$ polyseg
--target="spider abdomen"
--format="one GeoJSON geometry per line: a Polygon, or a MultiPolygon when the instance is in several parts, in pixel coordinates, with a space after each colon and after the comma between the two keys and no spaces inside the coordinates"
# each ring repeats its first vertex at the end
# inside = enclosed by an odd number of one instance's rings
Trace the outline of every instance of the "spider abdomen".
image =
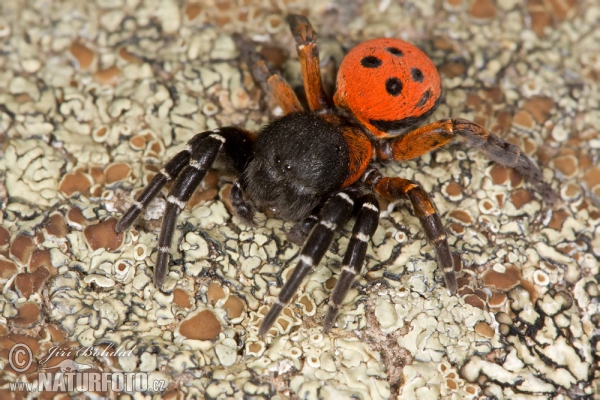
{"type": "Polygon", "coordinates": [[[260,131],[254,147],[254,156],[244,173],[244,181],[248,198],[261,210],[271,210],[283,219],[295,221],[305,218],[321,201],[323,196],[342,187],[349,173],[349,149],[343,134],[338,125],[332,124],[321,117],[310,113],[293,113],[280,118],[267,125],[260,131]]]}

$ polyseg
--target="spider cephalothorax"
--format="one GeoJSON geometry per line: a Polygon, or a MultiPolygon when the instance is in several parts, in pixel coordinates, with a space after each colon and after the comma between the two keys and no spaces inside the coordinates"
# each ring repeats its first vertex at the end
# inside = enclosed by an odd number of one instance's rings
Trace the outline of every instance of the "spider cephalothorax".
{"type": "Polygon", "coordinates": [[[237,127],[225,127],[196,135],[187,146],[164,166],[121,219],[115,229],[120,232],[128,228],[152,199],[168,181],[175,181],[169,193],[159,241],[154,283],[160,289],[168,273],[169,253],[177,217],[213,163],[219,158],[237,176],[229,196],[236,213],[244,220],[252,223],[256,209],[273,212],[279,218],[299,222],[289,236],[295,241],[306,239],[297,264],[261,325],[259,333],[266,334],[310,270],[319,263],[332,242],[335,232],[354,216],[356,221],[323,324],[326,332],[333,326],[340,306],[355,277],[364,263],[368,242],[376,229],[379,217],[378,203],[373,192],[389,199],[408,198],[429,240],[436,250],[439,266],[443,269],[446,287],[453,294],[457,292],[454,264],[443,225],[429,196],[417,183],[398,177],[384,177],[376,168],[376,161],[400,161],[412,159],[444,145],[458,136],[496,162],[516,169],[532,183],[546,201],[554,202],[555,192],[543,179],[540,170],[519,148],[494,135],[475,123],[464,119],[445,119],[415,129],[414,125],[432,113],[439,102],[441,91],[440,77],[431,60],[415,46],[398,39],[381,38],[364,42],[350,51],[340,66],[333,104],[322,88],[314,30],[304,16],[290,15],[288,20],[296,40],[310,112],[305,111],[291,88],[279,74],[271,69],[246,41],[237,36],[238,45],[255,78],[280,105],[284,115],[262,128],[257,135],[237,127]]]}
{"type": "Polygon", "coordinates": [[[257,138],[254,155],[244,172],[243,181],[248,198],[260,209],[268,209],[285,220],[296,221],[307,217],[310,213],[322,200],[323,196],[340,187],[346,178],[349,159],[348,149],[339,127],[315,115],[304,113],[295,113],[279,118],[261,130],[257,138]]]}

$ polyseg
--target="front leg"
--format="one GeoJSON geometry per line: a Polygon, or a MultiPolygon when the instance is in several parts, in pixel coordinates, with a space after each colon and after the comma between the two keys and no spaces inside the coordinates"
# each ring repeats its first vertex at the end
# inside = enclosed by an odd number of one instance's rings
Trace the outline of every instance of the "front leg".
{"type": "Polygon", "coordinates": [[[121,218],[114,229],[118,232],[122,232],[132,225],[141,212],[160,191],[168,181],[174,180],[173,186],[169,192],[164,216],[158,243],[158,255],[154,275],[155,286],[160,288],[164,282],[168,271],[169,253],[178,216],[187,203],[191,196],[206,174],[207,170],[212,166],[219,153],[223,153],[225,163],[238,174],[242,173],[243,169],[252,158],[254,137],[251,133],[242,129],[233,127],[226,127],[202,133],[196,135],[189,141],[184,150],[179,153],[164,166],[121,218]]]}
{"type": "Polygon", "coordinates": [[[405,196],[410,200],[416,215],[419,219],[429,241],[434,247],[436,251],[439,266],[443,269],[446,287],[451,294],[456,294],[458,289],[455,274],[453,257],[448,244],[445,229],[435,209],[433,202],[424,190],[414,182],[398,177],[391,178],[382,176],[378,171],[373,171],[367,174],[366,183],[379,194],[391,200],[395,200],[405,196]]]}

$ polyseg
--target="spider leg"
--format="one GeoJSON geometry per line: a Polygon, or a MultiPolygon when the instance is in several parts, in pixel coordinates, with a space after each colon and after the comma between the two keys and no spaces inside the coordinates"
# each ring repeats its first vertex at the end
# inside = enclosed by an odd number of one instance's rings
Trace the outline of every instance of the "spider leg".
{"type": "Polygon", "coordinates": [[[323,324],[324,332],[328,332],[334,324],[341,305],[356,276],[360,271],[365,261],[366,254],[369,240],[377,229],[379,217],[379,208],[377,200],[373,194],[367,194],[360,198],[358,204],[361,204],[353,230],[353,233],[348,245],[342,264],[340,277],[335,287],[329,303],[328,311],[324,319],[323,324]]]}
{"type": "Polygon", "coordinates": [[[184,150],[178,153],[163,166],[133,203],[131,207],[127,210],[115,226],[115,231],[118,233],[127,230],[139,216],[142,211],[161,190],[166,183],[176,178],[184,167],[189,163],[190,153],[195,145],[207,136],[211,132],[204,132],[194,136],[187,144],[184,150]]]}
{"type": "MultiPolygon", "coordinates": [[[[216,131],[207,131],[198,134],[188,141],[184,150],[178,153],[161,168],[159,172],[152,179],[148,185],[136,199],[131,206],[124,214],[115,226],[115,231],[118,233],[127,230],[139,216],[144,208],[150,203],[167,183],[178,177],[183,168],[190,162],[190,154],[197,145],[208,136],[216,131]]],[[[254,141],[254,136],[249,132],[239,128],[231,127],[226,127],[219,130],[220,135],[226,138],[225,151],[229,158],[228,162],[236,172],[241,173],[248,161],[252,156],[252,144],[254,141]]]]}
{"type": "Polygon", "coordinates": [[[254,221],[255,209],[251,203],[244,199],[243,191],[241,182],[238,179],[233,185],[231,189],[230,195],[230,199],[233,207],[238,216],[247,224],[254,225],[254,221]]]}
{"type": "Polygon", "coordinates": [[[535,186],[545,201],[551,204],[555,202],[557,195],[550,185],[544,181],[541,171],[525,153],[518,147],[493,134],[474,122],[463,119],[445,119],[430,124],[409,132],[397,138],[382,142],[377,152],[380,159],[407,160],[420,156],[430,151],[443,146],[457,136],[461,136],[469,146],[476,148],[492,160],[498,163],[515,169],[535,186]]]}
{"type": "Polygon", "coordinates": [[[286,18],[297,44],[297,50],[304,80],[304,87],[309,107],[313,111],[319,111],[327,109],[331,109],[331,103],[323,88],[320,71],[318,47],[316,41],[316,33],[307,18],[303,16],[295,14],[290,14],[286,18]]]}
{"type": "Polygon", "coordinates": [[[157,288],[160,288],[164,282],[168,271],[169,255],[172,239],[178,216],[185,207],[191,196],[206,174],[207,171],[214,162],[219,151],[226,139],[217,133],[213,133],[202,139],[192,151],[188,165],[183,169],[175,181],[173,186],[168,194],[166,206],[158,242],[158,255],[154,272],[154,283],[157,288]]]}
{"type": "Polygon", "coordinates": [[[234,38],[243,57],[251,71],[254,78],[261,86],[263,90],[277,102],[282,109],[284,114],[296,112],[302,112],[303,108],[296,95],[293,90],[284,78],[276,71],[268,66],[265,60],[256,51],[253,46],[240,35],[236,34],[234,38]]]}
{"type": "Polygon", "coordinates": [[[259,329],[259,335],[264,336],[269,330],[275,322],[283,308],[291,299],[297,290],[303,280],[313,267],[319,263],[332,243],[336,229],[342,226],[349,220],[352,215],[356,196],[356,192],[351,190],[344,190],[329,198],[325,203],[320,214],[320,222],[314,226],[301,252],[299,261],[289,278],[281,290],[277,299],[265,317],[259,329]]]}
{"type": "Polygon", "coordinates": [[[367,175],[366,183],[370,186],[379,194],[389,199],[395,200],[403,196],[407,196],[411,202],[416,215],[419,219],[428,239],[433,245],[436,251],[439,266],[443,269],[446,287],[451,294],[457,293],[457,283],[454,270],[454,261],[448,245],[446,232],[432,201],[425,191],[418,185],[412,181],[397,177],[390,178],[384,177],[377,171],[373,171],[367,175]]]}

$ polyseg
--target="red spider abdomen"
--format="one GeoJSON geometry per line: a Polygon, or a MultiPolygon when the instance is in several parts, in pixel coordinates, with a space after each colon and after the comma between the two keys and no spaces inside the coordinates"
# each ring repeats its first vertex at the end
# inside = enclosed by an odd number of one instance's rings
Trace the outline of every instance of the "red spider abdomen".
{"type": "Polygon", "coordinates": [[[441,94],[441,79],[433,62],[417,47],[402,40],[389,38],[380,38],[363,42],[351,50],[341,63],[337,78],[337,87],[334,99],[336,106],[347,109],[368,129],[375,135],[380,137],[403,131],[428,115],[436,107],[441,94]]]}

